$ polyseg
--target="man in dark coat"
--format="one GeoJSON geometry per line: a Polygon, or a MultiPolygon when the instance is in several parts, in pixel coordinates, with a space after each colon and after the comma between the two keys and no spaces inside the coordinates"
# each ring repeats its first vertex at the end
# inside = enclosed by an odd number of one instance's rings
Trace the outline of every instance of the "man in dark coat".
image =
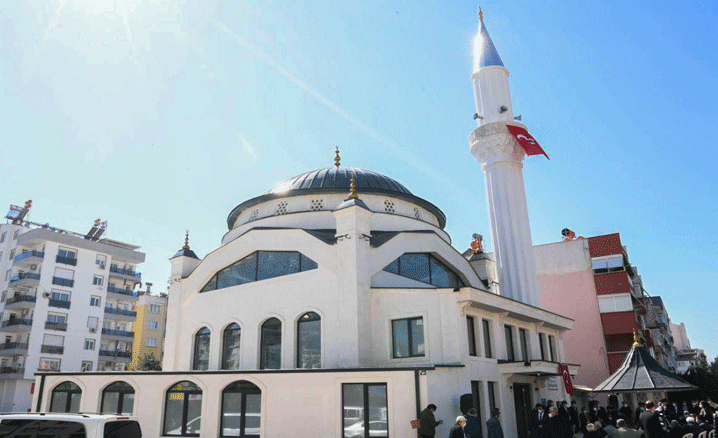
{"type": "Polygon", "coordinates": [[[436,426],[441,424],[444,422],[441,420],[437,421],[434,416],[434,412],[436,411],[437,407],[433,404],[429,404],[425,410],[420,413],[420,425],[418,431],[421,437],[422,438],[434,438],[436,434],[436,426]]]}
{"type": "Polygon", "coordinates": [[[542,404],[538,403],[532,411],[530,418],[529,430],[531,438],[542,438],[542,431],[543,427],[549,418],[547,413],[545,412],[542,404]]]}
{"type": "Polygon", "coordinates": [[[551,407],[549,410],[549,419],[545,426],[543,436],[553,438],[573,438],[573,432],[569,420],[564,416],[560,415],[556,407],[551,407]]]}
{"type": "Polygon", "coordinates": [[[626,420],[629,425],[632,425],[633,421],[633,411],[629,406],[628,402],[624,401],[621,408],[619,410],[619,414],[622,419],[626,420]]]}
{"type": "Polygon", "coordinates": [[[635,411],[633,419],[633,423],[636,428],[640,427],[640,422],[639,418],[641,414],[645,412],[645,403],[643,402],[639,402],[638,406],[635,411]]]}
{"type": "Polygon", "coordinates": [[[497,409],[493,409],[492,413],[492,417],[486,422],[487,428],[487,438],[504,438],[503,432],[499,418],[500,416],[500,411],[497,409]]]}
{"type": "Polygon", "coordinates": [[[464,431],[465,435],[469,438],[482,438],[482,431],[481,424],[478,417],[478,411],[474,408],[470,408],[467,413],[465,417],[466,423],[464,427],[464,431]]]}
{"type": "Polygon", "coordinates": [[[568,410],[570,417],[570,421],[574,428],[574,433],[578,433],[580,429],[579,411],[577,407],[577,403],[575,400],[571,400],[571,405],[568,410]]]}
{"type": "Polygon", "coordinates": [[[639,420],[642,429],[643,429],[645,438],[664,438],[665,433],[660,422],[660,419],[658,415],[655,411],[655,404],[651,401],[647,401],[645,404],[646,411],[640,415],[639,420]]]}

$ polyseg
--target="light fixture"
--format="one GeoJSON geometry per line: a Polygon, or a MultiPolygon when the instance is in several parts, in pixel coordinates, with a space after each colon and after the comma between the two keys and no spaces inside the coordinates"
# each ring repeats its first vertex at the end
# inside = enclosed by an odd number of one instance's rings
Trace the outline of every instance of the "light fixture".
{"type": "Polygon", "coordinates": [[[504,105],[500,106],[500,113],[504,113],[504,112],[508,111],[508,107],[504,105]]]}

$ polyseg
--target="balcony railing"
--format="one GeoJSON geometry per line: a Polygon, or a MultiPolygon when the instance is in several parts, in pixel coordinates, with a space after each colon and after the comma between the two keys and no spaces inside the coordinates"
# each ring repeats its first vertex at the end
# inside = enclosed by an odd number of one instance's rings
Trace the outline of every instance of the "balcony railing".
{"type": "Polygon", "coordinates": [[[23,374],[24,372],[24,368],[12,367],[2,366],[4,367],[0,367],[0,374],[23,374]]]}
{"type": "Polygon", "coordinates": [[[132,356],[132,352],[130,351],[108,350],[104,350],[100,349],[99,351],[99,355],[101,356],[117,358],[131,358],[132,356]]]}
{"type": "Polygon", "coordinates": [[[67,257],[65,256],[57,255],[56,258],[56,263],[66,264],[67,265],[76,266],[77,262],[76,258],[67,257]]]}
{"type": "Polygon", "coordinates": [[[2,327],[7,327],[17,325],[22,325],[31,326],[32,324],[32,319],[19,318],[15,318],[13,319],[9,319],[2,322],[2,327]]]}
{"type": "Polygon", "coordinates": [[[0,344],[0,351],[9,350],[19,349],[20,350],[27,350],[28,348],[28,343],[9,342],[5,342],[7,343],[0,344]]]}
{"type": "Polygon", "coordinates": [[[44,258],[44,252],[33,250],[15,256],[14,258],[14,262],[19,262],[27,258],[33,257],[44,258]]]}
{"type": "Polygon", "coordinates": [[[57,277],[53,277],[52,283],[56,285],[68,287],[73,287],[74,283],[74,280],[66,279],[57,277]]]}
{"type": "Polygon", "coordinates": [[[27,272],[23,273],[19,273],[18,275],[12,276],[10,280],[10,285],[11,283],[27,279],[34,280],[39,280],[40,278],[40,274],[38,273],[27,272]]]}
{"type": "Polygon", "coordinates": [[[68,309],[70,308],[70,301],[64,300],[54,299],[50,298],[52,299],[49,299],[49,306],[68,309]]]}
{"type": "Polygon", "coordinates": [[[113,265],[111,265],[110,268],[110,272],[113,273],[129,276],[139,279],[141,278],[141,273],[137,272],[133,270],[123,269],[113,265]]]}
{"type": "Polygon", "coordinates": [[[45,329],[62,331],[66,331],[67,329],[67,323],[53,322],[49,321],[45,322],[45,329]]]}
{"type": "Polygon", "coordinates": [[[107,291],[111,293],[123,294],[124,295],[136,297],[139,296],[137,292],[130,289],[124,288],[120,288],[113,285],[109,284],[107,288],[107,291]]]}
{"type": "Polygon", "coordinates": [[[10,298],[6,301],[6,305],[15,304],[13,303],[22,302],[36,302],[36,297],[31,295],[22,294],[20,295],[16,295],[10,298]]]}
{"type": "Polygon", "coordinates": [[[134,338],[134,332],[121,330],[116,330],[112,329],[102,328],[102,334],[105,335],[134,338]]]}
{"type": "Polygon", "coordinates": [[[55,354],[63,354],[64,350],[64,347],[62,346],[42,345],[41,347],[41,351],[42,353],[55,354]]]}
{"type": "Polygon", "coordinates": [[[137,312],[128,310],[106,307],[105,310],[106,313],[110,313],[115,314],[128,316],[132,317],[136,317],[137,312]]]}

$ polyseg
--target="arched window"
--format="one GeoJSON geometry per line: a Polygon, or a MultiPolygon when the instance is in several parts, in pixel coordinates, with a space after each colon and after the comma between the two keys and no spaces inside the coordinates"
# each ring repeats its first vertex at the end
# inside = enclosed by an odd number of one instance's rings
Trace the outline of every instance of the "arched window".
{"type": "Polygon", "coordinates": [[[79,386],[72,382],[67,381],[60,384],[53,389],[51,399],[50,412],[59,412],[61,413],[80,412],[80,401],[82,392],[79,386]]]}
{"type": "Polygon", "coordinates": [[[237,381],[227,386],[222,393],[222,410],[220,430],[220,436],[225,437],[259,437],[261,421],[261,390],[255,385],[246,381],[237,381]]]}
{"type": "Polygon", "coordinates": [[[281,321],[276,318],[270,318],[263,323],[261,327],[260,367],[260,369],[281,369],[281,321]]]}
{"type": "Polygon", "coordinates": [[[201,417],[202,391],[198,386],[189,381],[182,381],[169,388],[166,394],[163,435],[170,436],[199,436],[201,425],[201,417]]]}
{"type": "Polygon", "coordinates": [[[195,336],[193,370],[208,370],[209,366],[210,331],[207,327],[204,327],[198,331],[195,336]]]}
{"type": "Polygon", "coordinates": [[[321,318],[316,312],[307,312],[299,318],[297,325],[297,368],[321,368],[321,318]]]}
{"type": "Polygon", "coordinates": [[[452,288],[463,287],[464,283],[461,279],[451,268],[447,266],[432,255],[427,253],[406,253],[385,267],[384,271],[425,283],[431,284],[441,288],[452,288]]]}
{"type": "Polygon", "coordinates": [[[103,392],[101,406],[101,413],[105,413],[129,416],[133,414],[133,408],[135,392],[133,387],[129,384],[125,382],[118,381],[107,386],[103,392]]]}
{"type": "Polygon", "coordinates": [[[234,323],[228,326],[224,331],[223,335],[221,369],[226,370],[236,370],[240,369],[240,365],[239,360],[240,356],[240,340],[241,330],[238,324],[234,323]]]}

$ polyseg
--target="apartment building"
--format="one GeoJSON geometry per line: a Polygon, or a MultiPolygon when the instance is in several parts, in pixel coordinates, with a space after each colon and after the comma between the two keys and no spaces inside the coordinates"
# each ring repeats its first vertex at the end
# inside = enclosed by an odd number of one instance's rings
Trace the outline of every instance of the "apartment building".
{"type": "Polygon", "coordinates": [[[147,291],[139,292],[139,297],[135,307],[138,316],[132,326],[132,331],[135,336],[132,349],[132,361],[129,369],[139,369],[146,354],[152,354],[156,357],[158,361],[162,360],[164,349],[164,343],[167,315],[168,294],[164,293],[153,295],[150,292],[150,284],[146,282],[147,286],[147,291]]]}
{"type": "Polygon", "coordinates": [[[130,361],[133,337],[130,326],[137,316],[134,307],[138,297],[134,288],[142,279],[135,267],[145,259],[138,246],[102,238],[106,225],[98,221],[86,235],[24,220],[29,208],[27,204],[24,213],[18,218],[19,207],[11,207],[7,224],[0,224],[0,310],[0,411],[25,411],[30,408],[33,389],[34,373],[39,370],[68,371],[123,370],[130,361]]]}

